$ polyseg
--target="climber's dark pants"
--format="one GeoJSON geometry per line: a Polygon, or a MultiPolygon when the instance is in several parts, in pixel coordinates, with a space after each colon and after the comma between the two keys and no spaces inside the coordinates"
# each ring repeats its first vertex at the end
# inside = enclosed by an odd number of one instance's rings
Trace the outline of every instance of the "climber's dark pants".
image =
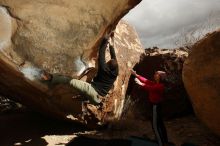
{"type": "Polygon", "coordinates": [[[164,123],[162,119],[161,111],[161,107],[158,103],[158,105],[156,104],[151,108],[153,108],[152,115],[152,124],[153,130],[154,132],[159,146],[163,146],[164,143],[168,143],[167,131],[166,130],[164,123]]]}

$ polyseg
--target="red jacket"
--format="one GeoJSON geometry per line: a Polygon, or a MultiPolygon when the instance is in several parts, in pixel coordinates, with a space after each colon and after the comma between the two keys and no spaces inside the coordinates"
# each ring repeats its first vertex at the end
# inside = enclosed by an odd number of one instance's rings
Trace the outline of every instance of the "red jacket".
{"type": "Polygon", "coordinates": [[[149,93],[149,97],[148,97],[150,102],[153,104],[157,104],[161,102],[163,100],[164,88],[164,84],[160,83],[156,83],[149,80],[139,75],[136,77],[143,83],[145,84],[142,86],[144,90],[145,90],[149,93]]]}

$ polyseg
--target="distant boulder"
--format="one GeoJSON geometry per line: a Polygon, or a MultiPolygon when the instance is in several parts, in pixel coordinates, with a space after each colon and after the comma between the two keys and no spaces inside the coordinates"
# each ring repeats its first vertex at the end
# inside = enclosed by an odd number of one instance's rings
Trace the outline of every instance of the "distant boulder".
{"type": "MultiPolygon", "coordinates": [[[[153,49],[149,48],[145,49],[145,53],[141,55],[139,63],[135,65],[134,69],[139,74],[153,81],[153,76],[156,70],[161,70],[166,71],[168,76],[167,77],[167,81],[165,91],[165,99],[162,105],[162,110],[164,118],[172,118],[189,114],[193,112],[190,101],[183,84],[182,77],[182,70],[183,64],[188,55],[188,52],[182,49],[161,49],[154,47],[153,49]]],[[[137,85],[135,84],[133,75],[131,76],[127,92],[127,97],[130,97],[131,103],[134,102],[132,109],[137,115],[139,115],[150,118],[152,113],[150,104],[148,98],[147,99],[148,94],[144,91],[137,85]]]]}

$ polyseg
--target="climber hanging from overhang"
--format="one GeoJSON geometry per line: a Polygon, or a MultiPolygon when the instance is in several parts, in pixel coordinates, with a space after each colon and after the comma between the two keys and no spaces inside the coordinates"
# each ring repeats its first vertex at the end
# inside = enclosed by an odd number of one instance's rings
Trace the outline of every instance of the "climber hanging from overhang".
{"type": "Polygon", "coordinates": [[[98,70],[97,74],[93,79],[91,83],[85,82],[77,79],[73,79],[70,77],[65,76],[56,74],[50,74],[45,71],[41,71],[41,78],[42,82],[48,84],[49,87],[58,84],[62,83],[63,84],[68,84],[75,89],[77,89],[81,93],[87,97],[91,104],[97,105],[101,103],[102,99],[107,95],[109,91],[112,87],[118,75],[118,64],[114,48],[108,41],[111,36],[112,41],[113,40],[114,34],[114,32],[109,33],[111,34],[106,35],[102,41],[99,49],[98,66],[98,70]],[[106,62],[105,55],[106,49],[108,44],[109,44],[109,46],[111,58],[108,62],[106,62]]]}

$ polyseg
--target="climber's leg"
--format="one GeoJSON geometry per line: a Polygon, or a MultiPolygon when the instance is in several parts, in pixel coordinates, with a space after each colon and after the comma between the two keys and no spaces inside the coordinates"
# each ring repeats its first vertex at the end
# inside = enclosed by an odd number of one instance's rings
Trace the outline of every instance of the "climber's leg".
{"type": "Polygon", "coordinates": [[[82,93],[86,95],[86,96],[92,104],[98,104],[102,101],[98,98],[98,93],[96,91],[91,85],[91,84],[88,83],[80,80],[74,79],[73,78],[70,82],[70,85],[82,93]]]}

